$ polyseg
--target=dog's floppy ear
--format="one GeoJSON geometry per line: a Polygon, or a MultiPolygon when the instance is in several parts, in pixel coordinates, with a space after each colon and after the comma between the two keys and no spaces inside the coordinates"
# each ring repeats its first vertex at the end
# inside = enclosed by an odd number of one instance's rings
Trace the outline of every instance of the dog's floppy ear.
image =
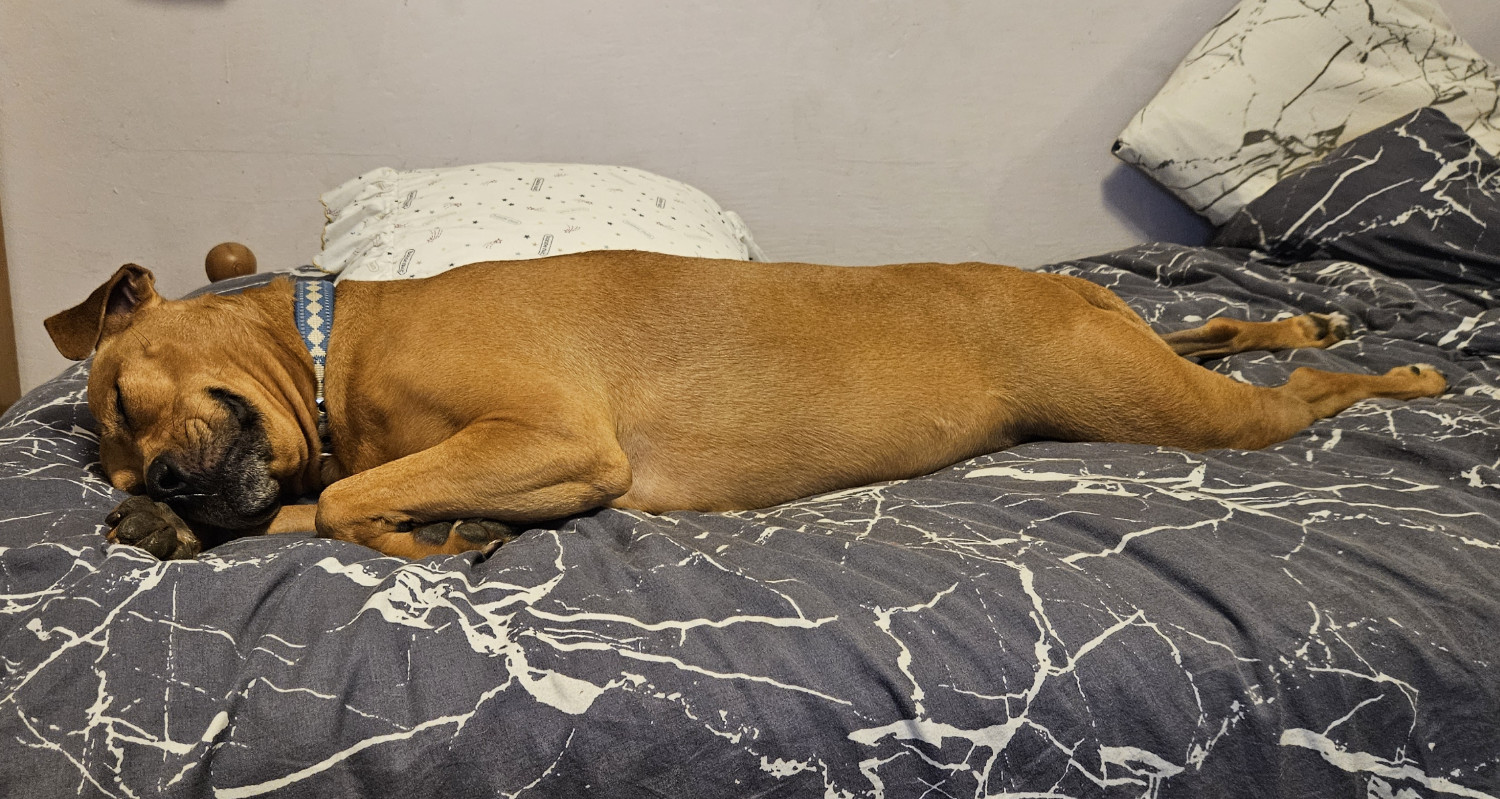
{"type": "Polygon", "coordinates": [[[113,331],[127,324],[131,315],[141,307],[156,304],[161,299],[154,289],[154,277],[150,271],[135,264],[125,264],[119,268],[111,278],[92,292],[81,304],[47,318],[44,324],[56,347],[63,356],[73,360],[81,360],[88,357],[103,337],[108,326],[113,331]]]}

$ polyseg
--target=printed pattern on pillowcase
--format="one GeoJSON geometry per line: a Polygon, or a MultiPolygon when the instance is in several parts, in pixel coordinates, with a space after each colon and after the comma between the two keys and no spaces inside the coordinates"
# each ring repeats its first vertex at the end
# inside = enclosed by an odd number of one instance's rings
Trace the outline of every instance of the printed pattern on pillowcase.
{"type": "Polygon", "coordinates": [[[364,174],[323,195],[327,219],[322,252],[312,260],[319,269],[347,280],[384,280],[426,277],[475,262],[530,259],[596,250],[631,249],[679,255],[742,260],[760,255],[742,221],[706,194],[686,184],[637,169],[613,166],[527,163],[490,163],[456,167],[402,171],[384,167],[364,174]]]}
{"type": "Polygon", "coordinates": [[[1222,224],[1240,208],[1291,173],[1326,156],[1332,149],[1397,117],[1430,105],[1440,108],[1492,153],[1500,152],[1500,71],[1460,38],[1434,0],[1331,0],[1314,4],[1290,0],[1243,0],[1191,50],[1155,97],[1139,111],[1114,144],[1115,155],[1144,172],[1214,224],[1222,224]]]}
{"type": "Polygon", "coordinates": [[[1500,283],[1500,160],[1493,157],[1440,111],[1426,108],[1355,139],[1332,152],[1324,160],[1285,179],[1237,213],[1216,236],[1215,245],[1256,249],[1284,262],[1339,258],[1370,265],[1394,277],[1500,283]]]}

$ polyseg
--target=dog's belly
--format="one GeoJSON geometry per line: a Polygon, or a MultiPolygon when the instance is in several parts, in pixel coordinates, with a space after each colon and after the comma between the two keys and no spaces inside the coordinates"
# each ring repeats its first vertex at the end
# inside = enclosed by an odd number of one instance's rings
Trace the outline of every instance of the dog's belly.
{"type": "Polygon", "coordinates": [[[629,491],[609,504],[614,507],[660,512],[675,510],[725,511],[761,508],[829,491],[921,475],[983,453],[999,450],[1018,442],[1003,397],[993,392],[976,392],[964,402],[936,405],[885,418],[860,415],[815,419],[822,426],[798,425],[764,432],[740,429],[732,432],[701,429],[698,435],[681,435],[681,424],[671,431],[621,436],[620,444],[630,461],[632,480],[629,491]]]}

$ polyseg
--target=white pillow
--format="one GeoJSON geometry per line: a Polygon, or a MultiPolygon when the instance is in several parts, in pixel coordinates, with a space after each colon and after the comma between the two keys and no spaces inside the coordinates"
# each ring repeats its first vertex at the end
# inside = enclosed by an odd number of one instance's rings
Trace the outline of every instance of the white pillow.
{"type": "Polygon", "coordinates": [[[461,265],[483,261],[528,259],[594,250],[631,249],[700,257],[744,260],[761,255],[740,218],[691,186],[637,169],[611,166],[517,163],[493,163],[458,167],[401,171],[380,167],[322,195],[326,216],[322,252],[312,260],[319,269],[352,280],[383,280],[427,277],[461,265]]]}
{"type": "Polygon", "coordinates": [[[1117,156],[1142,170],[1217,225],[1283,177],[1315,161],[1340,144],[1426,106],[1437,107],[1492,153],[1500,152],[1500,72],[1457,36],[1440,8],[1430,0],[1323,0],[1313,5],[1294,0],[1243,0],[1193,48],[1152,101],[1135,116],[1114,145],[1117,156]]]}

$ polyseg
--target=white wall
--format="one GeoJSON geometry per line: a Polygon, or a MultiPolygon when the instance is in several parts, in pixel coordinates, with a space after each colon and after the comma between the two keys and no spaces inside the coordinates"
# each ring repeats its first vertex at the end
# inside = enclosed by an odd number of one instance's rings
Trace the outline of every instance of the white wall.
{"type": "MultiPolygon", "coordinates": [[[[376,165],[415,167],[495,160],[589,162],[634,165],[695,184],[744,217],[771,258],[847,264],[972,259],[1032,265],[1160,238],[1197,242],[1206,229],[1158,189],[1114,162],[1108,151],[1114,135],[1233,0],[1139,0],[1127,4],[1075,0],[912,0],[804,0],[616,2],[485,0],[101,0],[7,3],[0,20],[0,199],[4,208],[23,385],[30,388],[64,366],[40,327],[42,318],[79,300],[122,261],[154,267],[170,297],[202,283],[201,257],[214,242],[237,239],[256,250],[264,270],[303,264],[317,251],[321,220],[318,193],[376,165]]],[[[1496,0],[1445,0],[1462,33],[1491,58],[1500,57],[1496,0]]]]}

